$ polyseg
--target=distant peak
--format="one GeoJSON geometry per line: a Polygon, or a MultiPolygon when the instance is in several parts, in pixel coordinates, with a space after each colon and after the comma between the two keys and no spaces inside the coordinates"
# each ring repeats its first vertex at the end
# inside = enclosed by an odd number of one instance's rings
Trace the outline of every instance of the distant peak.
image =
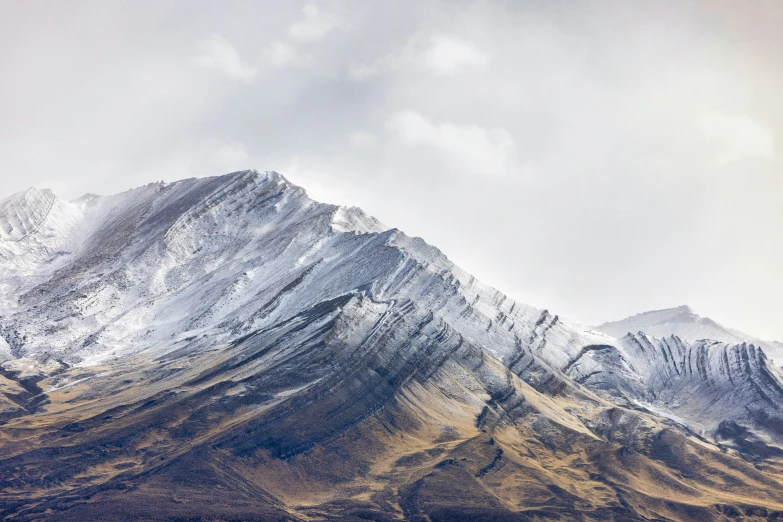
{"type": "Polygon", "coordinates": [[[87,193],[77,198],[70,201],[72,203],[76,203],[76,204],[90,201],[105,197],[100,195],[92,193],[87,193]]]}
{"type": "Polygon", "coordinates": [[[634,317],[645,317],[658,316],[662,317],[673,316],[689,316],[698,317],[698,315],[689,305],[681,305],[676,307],[654,310],[639,313],[634,317]]]}
{"type": "Polygon", "coordinates": [[[53,193],[50,189],[46,188],[41,189],[36,187],[30,187],[6,198],[0,202],[0,206],[5,207],[14,204],[22,204],[25,202],[32,202],[38,199],[54,197],[53,193]]]}
{"type": "Polygon", "coordinates": [[[674,335],[685,341],[692,342],[704,339],[708,339],[727,343],[760,342],[757,338],[725,326],[709,318],[698,315],[690,306],[682,305],[676,307],[639,313],[621,320],[608,322],[593,328],[599,331],[619,338],[630,332],[640,332],[660,338],[667,337],[674,335]]]}
{"type": "Polygon", "coordinates": [[[48,188],[41,188],[30,186],[32,187],[30,187],[23,191],[23,194],[31,195],[50,194],[53,192],[48,188]]]}
{"type": "Polygon", "coordinates": [[[57,198],[51,190],[32,187],[24,191],[15,194],[0,202],[0,240],[18,241],[35,232],[48,215],[57,198]]]}

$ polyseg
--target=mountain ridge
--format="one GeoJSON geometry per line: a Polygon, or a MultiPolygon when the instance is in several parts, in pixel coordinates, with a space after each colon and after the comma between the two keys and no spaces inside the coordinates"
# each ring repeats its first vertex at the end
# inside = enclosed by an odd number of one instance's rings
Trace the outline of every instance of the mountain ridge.
{"type": "Polygon", "coordinates": [[[695,516],[714,521],[733,511],[751,517],[783,516],[778,494],[783,488],[781,376],[754,346],[691,343],[643,336],[616,338],[564,322],[553,313],[519,303],[460,269],[435,247],[382,224],[357,209],[317,203],[278,173],[242,171],[224,176],[148,185],[119,194],[55,203],[36,231],[17,242],[0,242],[0,337],[10,346],[0,368],[0,514],[11,520],[147,517],[151,519],[204,518],[266,520],[470,520],[479,519],[686,520],[695,516]]]}

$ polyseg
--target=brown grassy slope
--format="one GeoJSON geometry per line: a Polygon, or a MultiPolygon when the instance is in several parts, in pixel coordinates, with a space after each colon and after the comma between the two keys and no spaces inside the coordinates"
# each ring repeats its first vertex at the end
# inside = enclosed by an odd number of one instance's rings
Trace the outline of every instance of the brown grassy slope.
{"type": "Polygon", "coordinates": [[[88,387],[76,385],[50,393],[46,410],[10,420],[0,429],[2,490],[0,500],[3,515],[12,520],[119,520],[140,519],[321,520],[330,519],[393,520],[726,520],[735,515],[748,519],[783,518],[783,462],[772,459],[751,463],[735,454],[689,436],[676,427],[644,413],[622,409],[589,395],[566,390],[551,397],[534,389],[491,358],[472,366],[469,354],[450,357],[426,375],[412,374],[381,404],[366,404],[353,422],[334,424],[321,407],[331,401],[346,403],[344,383],[313,392],[318,401],[305,400],[312,389],[226,406],[226,397],[243,397],[231,373],[193,386],[193,377],[225,360],[219,352],[209,352],[167,378],[141,386],[130,385],[148,365],[130,360],[108,369],[88,387]],[[315,432],[320,435],[305,446],[293,441],[308,440],[315,432]],[[498,395],[498,381],[508,387],[498,395]]]}

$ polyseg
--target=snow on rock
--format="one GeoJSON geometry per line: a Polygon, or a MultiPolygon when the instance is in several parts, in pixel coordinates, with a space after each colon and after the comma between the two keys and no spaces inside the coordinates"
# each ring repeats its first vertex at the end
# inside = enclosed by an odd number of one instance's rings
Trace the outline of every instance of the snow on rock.
{"type": "Polygon", "coordinates": [[[722,325],[709,318],[700,316],[688,306],[683,305],[678,307],[641,313],[623,320],[608,322],[594,328],[599,331],[617,337],[622,337],[629,333],[634,334],[640,332],[657,337],[666,337],[674,335],[683,340],[691,342],[702,340],[713,340],[729,343],[739,343],[748,342],[762,348],[768,357],[774,360],[778,366],[783,365],[783,344],[775,341],[766,341],[722,325]]]}
{"type": "Polygon", "coordinates": [[[641,333],[628,334],[620,340],[638,373],[648,387],[648,399],[654,406],[664,409],[709,431],[717,429],[721,422],[739,420],[755,424],[777,423],[783,415],[783,372],[771,364],[763,350],[751,343],[736,344],[710,340],[702,340],[690,343],[676,336],[657,338],[641,333]]]}
{"type": "Polygon", "coordinates": [[[93,366],[117,356],[140,353],[156,358],[173,351],[208,350],[264,333],[268,337],[277,331],[322,333],[320,324],[333,329],[327,340],[349,347],[365,342],[358,337],[382,327],[389,343],[410,361],[418,360],[421,347],[447,346],[449,350],[480,350],[541,393],[557,395],[564,389],[592,391],[625,405],[650,404],[671,416],[713,427],[726,420],[773,425],[781,415],[778,388],[783,381],[755,344],[711,344],[624,334],[652,325],[666,329],[678,324],[694,335],[714,326],[685,307],[662,311],[599,327],[600,333],[562,321],[556,314],[519,303],[455,266],[441,251],[422,240],[388,228],[359,209],[317,203],[276,172],[243,171],[217,177],[151,184],[112,196],[87,195],[71,202],[60,201],[49,191],[29,190],[0,203],[0,362],[7,368],[18,366],[46,373],[65,365],[93,366]],[[394,339],[396,323],[413,337],[394,339]],[[764,409],[773,421],[758,418],[762,403],[772,403],[764,409]],[[755,406],[749,410],[734,407],[742,401],[755,406]],[[742,400],[731,405],[732,392],[742,400]]]}
{"type": "Polygon", "coordinates": [[[54,194],[48,189],[42,190],[31,188],[25,191],[15,194],[0,203],[0,241],[19,241],[36,232],[46,219],[56,200],[54,194]]]}

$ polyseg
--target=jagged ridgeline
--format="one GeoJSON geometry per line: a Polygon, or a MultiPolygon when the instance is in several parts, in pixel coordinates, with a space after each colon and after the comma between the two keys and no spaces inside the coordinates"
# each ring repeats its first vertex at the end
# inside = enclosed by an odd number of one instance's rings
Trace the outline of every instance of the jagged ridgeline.
{"type": "Polygon", "coordinates": [[[153,184],[113,196],[87,196],[65,203],[48,191],[30,190],[0,202],[0,513],[8,520],[535,520],[668,520],[783,519],[783,379],[779,368],[756,340],[695,340],[669,332],[603,333],[563,322],[555,314],[518,303],[453,265],[438,249],[378,222],[358,209],[317,203],[276,172],[243,171],[219,177],[153,184]]]}

